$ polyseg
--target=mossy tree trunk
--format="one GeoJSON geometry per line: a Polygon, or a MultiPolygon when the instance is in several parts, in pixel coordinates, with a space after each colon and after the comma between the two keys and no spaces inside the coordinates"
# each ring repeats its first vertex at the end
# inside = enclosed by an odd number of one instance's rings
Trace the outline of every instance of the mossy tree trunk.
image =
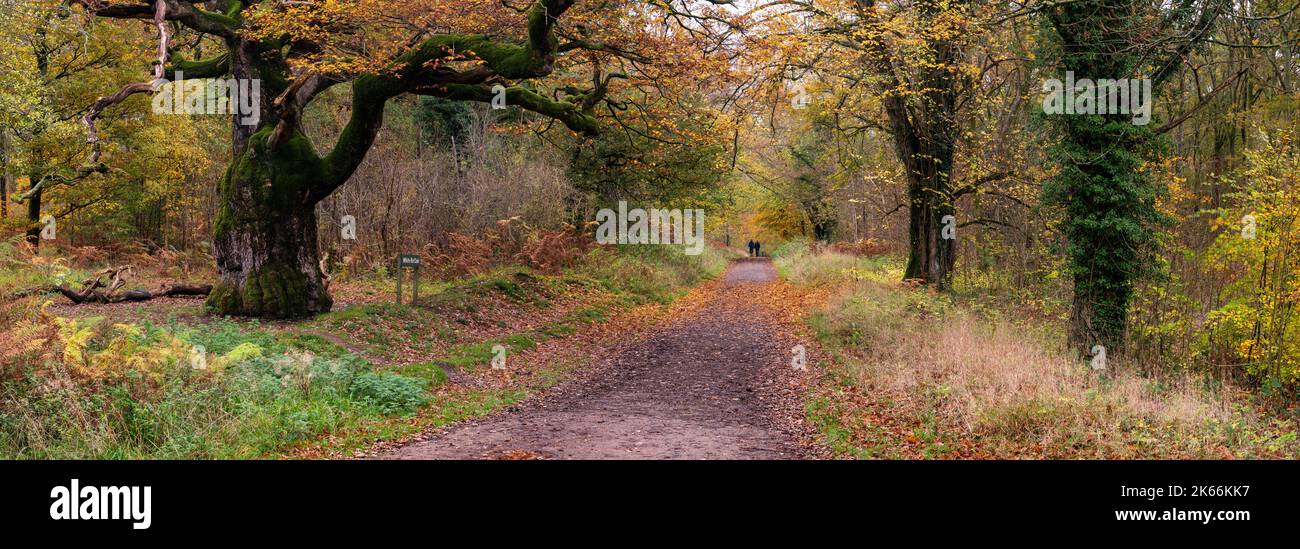
{"type": "Polygon", "coordinates": [[[321,164],[305,137],[298,133],[287,143],[273,150],[266,144],[274,129],[269,127],[252,135],[240,157],[231,165],[219,188],[221,204],[214,226],[213,248],[220,278],[208,299],[208,305],[219,313],[280,318],[301,317],[330,310],[332,303],[319,267],[315,205],[310,192],[315,182],[324,181],[321,164]]]}
{"type": "Polygon", "coordinates": [[[284,60],[273,55],[279,44],[250,42],[236,35],[226,38],[228,55],[219,63],[191,64],[186,73],[203,77],[207,71],[228,73],[232,78],[260,80],[259,116],[256,125],[245,124],[245,114],[233,114],[232,147],[235,156],[218,186],[219,204],[213,227],[213,251],[219,278],[207,300],[207,307],[220,314],[277,318],[296,318],[329,311],[332,304],[319,265],[315,206],[321,189],[331,184],[321,160],[306,137],[273,101],[287,89],[290,72],[284,60]]]}

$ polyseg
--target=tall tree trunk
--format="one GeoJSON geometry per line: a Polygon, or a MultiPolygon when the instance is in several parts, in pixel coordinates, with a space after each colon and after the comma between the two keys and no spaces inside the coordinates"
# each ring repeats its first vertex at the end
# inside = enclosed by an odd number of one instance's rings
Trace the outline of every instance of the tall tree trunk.
{"type": "MultiPolygon", "coordinates": [[[[894,150],[906,169],[909,206],[909,257],[904,279],[917,279],[942,289],[948,289],[955,260],[955,232],[944,238],[945,216],[954,215],[951,174],[959,130],[956,120],[961,52],[957,36],[933,38],[924,45],[933,57],[928,63],[900,75],[899,62],[889,48],[877,39],[868,41],[868,51],[874,60],[876,73],[886,78],[887,92],[882,100],[895,144],[894,150]]],[[[965,2],[946,3],[928,0],[916,5],[924,17],[936,17],[948,10],[966,10],[965,2]]],[[[866,14],[874,20],[874,0],[858,0],[867,9],[866,14]]]]}
{"type": "Polygon", "coordinates": [[[208,298],[207,304],[219,313],[280,318],[296,318],[329,311],[333,301],[326,291],[319,265],[315,203],[310,194],[313,183],[326,177],[311,145],[303,134],[297,133],[273,151],[266,144],[273,128],[268,126],[249,138],[245,149],[230,167],[219,186],[220,206],[214,224],[213,250],[220,279],[208,298]]]}
{"type": "MultiPolygon", "coordinates": [[[[913,112],[902,97],[894,94],[884,101],[895,142],[895,149],[906,170],[909,206],[909,256],[904,279],[918,279],[942,289],[948,288],[955,263],[955,231],[952,238],[944,238],[945,217],[954,215],[955,209],[952,200],[951,173],[955,148],[956,122],[954,118],[956,94],[949,80],[937,72],[926,81],[933,84],[931,92],[921,99],[920,113],[913,112]]],[[[955,222],[955,217],[947,221],[955,222]]]]}
{"type": "MultiPolygon", "coordinates": [[[[1061,139],[1048,149],[1059,169],[1056,176],[1044,184],[1044,203],[1062,208],[1061,232],[1065,236],[1074,290],[1068,344],[1084,356],[1100,344],[1110,357],[1118,355],[1124,348],[1129,306],[1135,282],[1158,268],[1153,256],[1161,248],[1157,227],[1169,220],[1157,207],[1158,199],[1168,191],[1142,164],[1158,155],[1161,137],[1149,123],[1137,124],[1131,113],[1074,113],[1049,116],[1061,139]]],[[[1060,72],[1084,79],[1150,78],[1144,85],[1146,105],[1158,100],[1161,84],[1176,73],[1185,62],[1185,56],[1206,39],[1219,15],[1227,12],[1229,4],[1220,0],[1180,7],[1181,15],[1169,28],[1151,27],[1150,6],[1131,0],[1089,0],[1055,5],[1045,13],[1059,40],[1060,72]]]]}
{"type": "MultiPolygon", "coordinates": [[[[42,230],[41,218],[42,200],[43,190],[39,190],[30,196],[26,202],[27,210],[28,229],[25,234],[28,242],[35,247],[39,248],[41,238],[40,234],[42,230]]],[[[35,185],[41,180],[42,175],[34,171],[28,174],[30,185],[35,185]]]]}
{"type": "Polygon", "coordinates": [[[944,216],[954,215],[954,207],[947,195],[936,191],[946,188],[948,174],[935,172],[909,175],[909,256],[904,275],[904,279],[918,279],[935,285],[940,289],[947,289],[951,281],[951,273],[955,264],[955,239],[944,238],[944,216]]]}
{"type": "Polygon", "coordinates": [[[8,130],[0,127],[0,223],[2,225],[8,214],[9,172],[8,130]]]}
{"type": "Polygon", "coordinates": [[[258,59],[258,45],[237,39],[227,41],[231,55],[230,76],[235,79],[261,79],[260,118],[256,126],[242,123],[240,114],[232,115],[234,157],[218,187],[219,205],[213,224],[213,253],[220,278],[207,299],[207,306],[219,314],[281,318],[296,318],[329,311],[332,305],[319,265],[315,204],[322,198],[311,191],[327,178],[320,160],[308,138],[296,128],[276,148],[268,144],[279,120],[271,101],[282,92],[287,67],[258,59]]]}

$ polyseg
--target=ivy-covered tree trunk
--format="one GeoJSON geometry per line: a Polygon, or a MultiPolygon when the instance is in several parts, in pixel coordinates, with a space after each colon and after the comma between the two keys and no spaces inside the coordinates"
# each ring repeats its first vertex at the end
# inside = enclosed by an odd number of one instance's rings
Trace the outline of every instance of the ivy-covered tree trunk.
{"type": "MultiPolygon", "coordinates": [[[[1152,136],[1146,129],[1132,124],[1130,114],[1077,114],[1054,116],[1061,140],[1050,149],[1061,171],[1044,186],[1044,202],[1063,206],[1062,232],[1067,239],[1066,252],[1074,288],[1068,335],[1069,344],[1084,356],[1096,345],[1103,345],[1112,356],[1121,348],[1126,328],[1127,309],[1132,293],[1132,283],[1142,269],[1139,257],[1153,243],[1149,225],[1158,216],[1154,208],[1155,189],[1141,169],[1145,154],[1142,149],[1152,136]]],[[[1052,20],[1062,38],[1061,80],[1065,71],[1072,71],[1079,78],[1137,78],[1138,52],[1109,51],[1128,43],[1131,24],[1110,14],[1125,13],[1128,0],[1103,0],[1082,6],[1059,8],[1052,20]]]]}
{"type": "MultiPolygon", "coordinates": [[[[1125,342],[1128,311],[1136,279],[1154,273],[1159,240],[1155,229],[1167,218],[1156,208],[1157,199],[1168,190],[1150,177],[1144,164],[1158,152],[1159,134],[1148,124],[1136,124],[1133,112],[1100,114],[1077,113],[1049,116],[1061,139],[1049,149],[1060,172],[1044,185],[1044,203],[1060,207],[1064,217],[1061,221],[1074,291],[1068,336],[1070,346],[1084,356],[1100,344],[1111,357],[1122,352],[1125,342]]],[[[1184,55],[1204,38],[1226,3],[1214,0],[1203,5],[1182,2],[1167,12],[1149,13],[1149,5],[1131,0],[1088,0],[1052,7],[1047,15],[1059,41],[1060,80],[1068,70],[1078,79],[1150,79],[1148,105],[1155,101],[1161,84],[1178,69],[1184,55]],[[1165,40],[1152,35],[1159,31],[1170,32],[1170,52],[1146,49],[1165,40]],[[1159,21],[1170,29],[1155,28],[1150,21],[1159,21]]]]}

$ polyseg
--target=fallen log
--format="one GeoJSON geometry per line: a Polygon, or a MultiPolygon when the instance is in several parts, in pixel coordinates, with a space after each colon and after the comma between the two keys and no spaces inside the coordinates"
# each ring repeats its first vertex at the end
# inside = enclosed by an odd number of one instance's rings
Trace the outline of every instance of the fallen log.
{"type": "Polygon", "coordinates": [[[212,285],[178,285],[167,286],[161,294],[155,294],[155,297],[163,296],[167,297],[184,296],[205,296],[210,294],[212,290],[212,285]]]}
{"type": "Polygon", "coordinates": [[[83,284],[81,290],[74,290],[63,284],[50,288],[76,304],[91,303],[104,304],[111,303],[148,301],[160,297],[195,296],[208,295],[212,289],[211,285],[176,284],[163,286],[154,291],[142,290],[130,290],[117,293],[126,283],[126,274],[131,271],[130,265],[114,269],[106,269],[96,274],[95,278],[86,280],[83,284]],[[106,276],[111,276],[110,281],[106,283],[102,280],[106,276]]]}
{"type": "Polygon", "coordinates": [[[99,291],[92,288],[88,291],[76,291],[62,285],[52,289],[60,293],[75,304],[91,303],[100,304],[127,302],[140,302],[162,297],[201,296],[208,295],[212,289],[212,285],[175,285],[165,286],[155,291],[141,290],[131,290],[119,293],[114,293],[99,291]]]}

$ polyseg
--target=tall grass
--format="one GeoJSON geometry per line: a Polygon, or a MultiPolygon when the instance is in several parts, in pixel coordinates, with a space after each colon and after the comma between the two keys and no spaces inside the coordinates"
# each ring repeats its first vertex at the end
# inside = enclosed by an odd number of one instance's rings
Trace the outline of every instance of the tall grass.
{"type": "MultiPolygon", "coordinates": [[[[939,454],[975,447],[992,456],[1075,457],[1184,457],[1217,458],[1230,454],[1246,457],[1296,455],[1298,448],[1290,425],[1280,427],[1248,406],[1232,391],[1187,373],[1148,379],[1113,361],[1105,372],[1094,371],[1088,363],[1071,356],[1057,341],[1057,326],[977,313],[946,295],[903,288],[893,282],[897,261],[805,253],[779,256],[776,263],[788,280],[798,284],[836,284],[833,294],[810,320],[821,341],[841,352],[838,366],[824,381],[832,386],[849,387],[869,395],[874,403],[886,402],[910,420],[931,426],[932,448],[939,454]]],[[[851,415],[866,411],[847,399],[834,404],[851,415]]]]}

